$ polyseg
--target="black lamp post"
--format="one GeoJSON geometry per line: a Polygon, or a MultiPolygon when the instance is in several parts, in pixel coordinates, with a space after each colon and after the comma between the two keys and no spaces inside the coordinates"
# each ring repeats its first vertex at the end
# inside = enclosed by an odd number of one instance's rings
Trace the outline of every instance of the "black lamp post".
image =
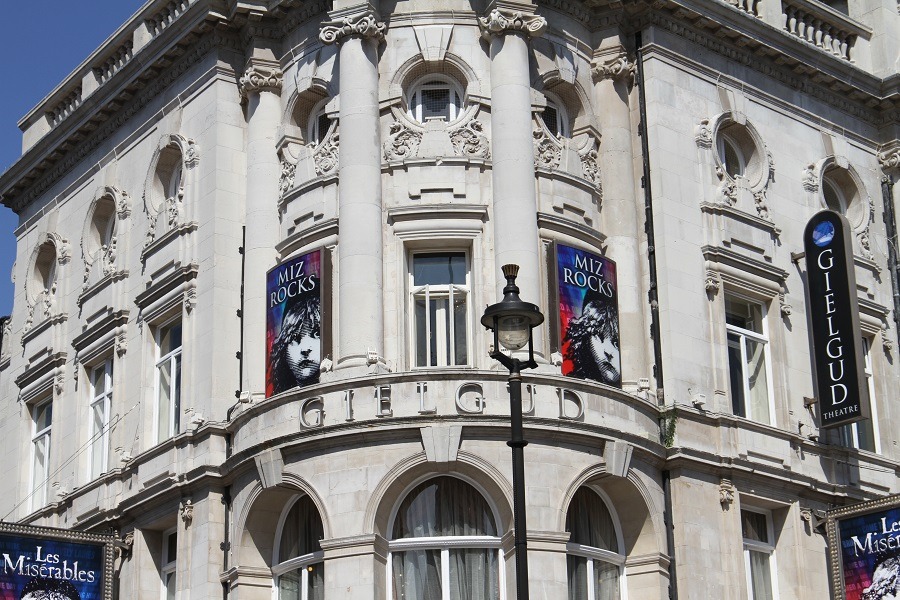
{"type": "Polygon", "coordinates": [[[508,368],[510,372],[508,382],[510,394],[511,420],[511,440],[507,443],[512,449],[513,477],[513,505],[517,600],[529,600],[528,581],[525,502],[524,459],[523,449],[527,444],[523,437],[521,383],[520,369],[535,368],[538,364],[534,361],[532,330],[545,320],[538,306],[521,300],[515,280],[519,269],[518,265],[509,264],[501,267],[507,282],[503,290],[504,297],[500,302],[487,307],[481,321],[486,328],[493,331],[493,346],[490,356],[508,368]],[[524,361],[501,352],[500,345],[514,353],[527,345],[528,349],[528,359],[524,361]]]}

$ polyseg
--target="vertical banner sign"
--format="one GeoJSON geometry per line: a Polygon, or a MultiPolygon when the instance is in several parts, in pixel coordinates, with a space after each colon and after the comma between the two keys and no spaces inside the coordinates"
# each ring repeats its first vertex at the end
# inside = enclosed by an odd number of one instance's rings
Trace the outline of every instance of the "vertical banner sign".
{"type": "Polygon", "coordinates": [[[316,250],[307,254],[289,259],[267,273],[266,398],[293,388],[318,383],[322,356],[321,335],[321,250],[316,250]]]}
{"type": "Polygon", "coordinates": [[[619,341],[619,320],[617,299],[616,264],[611,260],[583,250],[557,244],[556,248],[560,334],[563,358],[562,374],[621,387],[621,365],[619,341]]]}
{"type": "Polygon", "coordinates": [[[808,285],[808,299],[821,428],[829,428],[868,418],[868,395],[865,382],[854,267],[849,224],[843,216],[835,212],[826,210],[815,215],[806,226],[804,240],[808,285]]]}
{"type": "Polygon", "coordinates": [[[900,581],[900,497],[892,496],[850,507],[845,507],[829,512],[827,522],[832,580],[835,598],[846,600],[875,600],[897,598],[900,591],[897,586],[900,581]]]}
{"type": "Polygon", "coordinates": [[[114,553],[113,537],[109,536],[7,523],[0,523],[0,600],[112,600],[113,557],[114,553]]]}

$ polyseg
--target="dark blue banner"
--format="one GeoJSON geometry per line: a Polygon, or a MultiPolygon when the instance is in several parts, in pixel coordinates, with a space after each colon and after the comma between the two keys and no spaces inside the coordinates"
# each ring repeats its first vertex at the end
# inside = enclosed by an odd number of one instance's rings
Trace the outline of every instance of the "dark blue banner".
{"type": "Polygon", "coordinates": [[[103,571],[106,548],[103,543],[81,543],[52,539],[6,534],[0,534],[0,600],[34,600],[46,598],[57,600],[104,600],[104,584],[103,571]]]}

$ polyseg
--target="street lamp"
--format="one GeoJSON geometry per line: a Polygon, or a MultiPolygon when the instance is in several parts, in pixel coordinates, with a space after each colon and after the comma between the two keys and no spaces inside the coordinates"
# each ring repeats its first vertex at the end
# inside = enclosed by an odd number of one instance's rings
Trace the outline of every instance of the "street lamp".
{"type": "Polygon", "coordinates": [[[528,442],[523,439],[521,381],[520,369],[535,368],[537,364],[534,359],[532,330],[545,320],[538,306],[521,300],[519,296],[519,287],[514,283],[519,270],[518,265],[503,265],[502,270],[507,282],[503,290],[504,297],[500,302],[487,307],[481,321],[482,325],[493,332],[493,344],[490,356],[510,370],[508,381],[510,396],[511,424],[511,440],[506,444],[512,448],[513,484],[514,546],[515,550],[517,600],[529,600],[528,582],[523,448],[528,442]],[[528,358],[524,362],[511,354],[527,346],[528,358]],[[508,356],[499,349],[501,345],[512,353],[508,356]]]}

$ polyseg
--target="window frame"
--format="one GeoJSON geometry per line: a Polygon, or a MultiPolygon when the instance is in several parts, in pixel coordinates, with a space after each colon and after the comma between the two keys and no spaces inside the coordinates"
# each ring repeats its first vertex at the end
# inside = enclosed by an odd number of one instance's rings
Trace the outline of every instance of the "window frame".
{"type": "Polygon", "coordinates": [[[506,574],[505,563],[502,551],[502,536],[442,536],[393,539],[393,533],[398,511],[410,493],[421,484],[433,479],[444,477],[455,478],[470,486],[479,493],[490,510],[495,525],[498,529],[501,522],[496,507],[488,493],[476,482],[453,473],[432,473],[417,479],[403,490],[392,508],[387,529],[391,538],[387,540],[386,578],[386,598],[393,598],[393,556],[395,552],[414,550],[439,550],[441,559],[441,598],[428,600],[450,600],[450,568],[449,553],[450,549],[491,549],[497,551],[498,585],[498,600],[507,600],[506,589],[506,574]]]}
{"type": "MultiPolygon", "coordinates": [[[[282,562],[277,562],[280,555],[283,530],[291,511],[297,502],[307,496],[303,494],[297,494],[286,503],[285,508],[280,516],[275,532],[275,542],[273,546],[272,574],[273,578],[273,600],[280,600],[279,593],[279,580],[281,576],[294,570],[302,569],[300,586],[301,600],[308,600],[308,584],[309,572],[304,568],[317,564],[321,564],[324,571],[325,562],[324,549],[292,558],[282,562]]],[[[321,521],[321,513],[318,517],[321,521]]]]}
{"type": "Polygon", "coordinates": [[[716,141],[718,156],[725,174],[733,180],[737,180],[739,178],[746,179],[746,173],[748,165],[747,159],[740,143],[725,131],[720,131],[716,141]],[[726,159],[726,145],[730,148],[738,162],[738,172],[733,174],[728,171],[728,162],[726,159]]]}
{"type": "Polygon", "coordinates": [[[88,480],[90,481],[97,478],[108,470],[109,448],[109,430],[111,410],[113,395],[113,358],[108,358],[88,368],[89,394],[88,411],[89,419],[89,443],[87,469],[88,480]],[[94,418],[95,407],[102,403],[102,427],[100,431],[96,431],[96,424],[94,418]],[[103,368],[104,389],[99,393],[97,392],[94,373],[103,368]],[[98,447],[103,450],[98,472],[95,472],[95,454],[98,447]]]}
{"type": "Polygon", "coordinates": [[[447,75],[432,73],[419,78],[410,85],[407,95],[407,116],[415,122],[424,125],[429,121],[438,121],[450,124],[458,121],[465,111],[465,95],[463,89],[455,79],[447,75]],[[423,118],[423,110],[422,93],[426,86],[437,82],[443,86],[435,86],[430,89],[448,89],[447,119],[434,117],[423,118]]]}
{"type": "Polygon", "coordinates": [[[741,526],[742,552],[743,556],[748,597],[749,600],[754,600],[752,577],[752,565],[750,557],[750,551],[766,553],[768,557],[767,564],[772,585],[772,600],[779,600],[778,585],[778,574],[776,554],[776,539],[772,511],[754,506],[741,506],[739,515],[741,519],[741,513],[746,512],[764,515],[769,542],[762,542],[745,538],[743,530],[743,522],[741,526]]]}
{"type": "MultiPolygon", "coordinates": [[[[598,561],[616,566],[618,568],[619,600],[627,600],[628,596],[627,590],[626,555],[599,548],[577,543],[566,542],[566,554],[587,559],[587,576],[588,600],[595,600],[596,594],[594,587],[594,563],[598,561]]],[[[607,494],[600,489],[588,485],[580,487],[585,487],[591,492],[597,495],[607,511],[613,524],[617,545],[620,549],[625,547],[621,526],[621,523],[613,504],[607,494]]],[[[566,518],[568,521],[568,508],[566,518]]]]}
{"type": "Polygon", "coordinates": [[[157,445],[181,433],[181,403],[183,379],[183,363],[184,331],[182,317],[178,315],[156,326],[154,331],[155,353],[156,359],[154,365],[154,438],[157,445]],[[176,393],[169,396],[169,412],[168,433],[164,437],[159,427],[160,423],[162,367],[167,361],[170,366],[170,382],[178,382],[177,386],[172,386],[176,393]],[[161,355],[162,332],[168,329],[170,330],[177,324],[181,329],[181,344],[175,349],[168,351],[165,355],[161,355]]]}
{"type": "Polygon", "coordinates": [[[821,194],[822,202],[825,208],[839,213],[840,214],[846,216],[849,209],[850,204],[841,186],[826,173],[823,174],[821,186],[822,190],[821,194]],[[831,191],[838,205],[837,210],[829,203],[826,193],[826,189],[831,191]]]}
{"type": "Polygon", "coordinates": [[[544,91],[545,100],[546,104],[544,109],[540,114],[540,120],[547,133],[554,139],[562,139],[570,137],[571,133],[569,129],[568,113],[564,104],[554,95],[544,91]],[[556,132],[555,134],[547,124],[546,115],[547,108],[552,108],[556,113],[556,132]]]}
{"type": "Polygon", "coordinates": [[[318,103],[310,113],[307,129],[309,143],[314,147],[317,147],[327,140],[330,132],[336,121],[328,117],[326,108],[329,99],[326,98],[318,103]],[[320,121],[324,117],[328,120],[328,125],[323,132],[320,126],[320,121]]]}
{"type": "Polygon", "coordinates": [[[455,248],[451,247],[439,251],[427,248],[411,250],[408,256],[408,293],[407,297],[409,318],[410,364],[412,369],[472,367],[472,297],[473,293],[471,265],[471,251],[467,248],[455,248]],[[465,261],[465,285],[454,284],[435,286],[429,284],[416,286],[414,281],[416,257],[426,255],[447,256],[461,253],[465,261]],[[435,347],[439,349],[450,345],[445,364],[431,364],[431,345],[429,341],[432,335],[431,312],[428,307],[432,297],[440,299],[446,298],[448,308],[451,312],[448,329],[443,333],[448,340],[436,340],[435,347]],[[455,320],[452,313],[454,289],[465,295],[465,348],[466,360],[461,364],[455,364],[456,351],[455,320]],[[426,312],[425,349],[425,364],[418,365],[418,333],[416,319],[416,301],[419,296],[425,299],[426,312]]]}
{"type": "Polygon", "coordinates": [[[872,340],[863,335],[862,344],[864,363],[864,373],[866,380],[870,413],[869,422],[871,426],[871,432],[873,448],[862,448],[860,442],[860,426],[861,422],[857,421],[838,428],[839,441],[843,446],[877,454],[881,454],[880,433],[878,423],[878,416],[874,372],[872,365],[872,357],[871,352],[872,340]]]}
{"type": "Polygon", "coordinates": [[[177,586],[177,546],[178,540],[177,527],[173,527],[162,532],[161,537],[160,562],[160,577],[161,587],[160,596],[161,600],[168,600],[168,576],[172,574],[175,584],[175,590],[174,597],[176,600],[179,596],[177,586]],[[169,561],[169,539],[175,536],[176,544],[176,556],[169,561]]]}
{"type": "Polygon", "coordinates": [[[729,390],[731,394],[732,413],[736,416],[774,427],[776,420],[774,397],[773,376],[771,358],[771,341],[768,321],[769,303],[730,291],[726,291],[723,298],[723,307],[725,311],[726,351],[726,363],[728,367],[729,378],[729,390]],[[750,395],[749,378],[746,372],[747,361],[745,340],[747,339],[763,345],[766,380],[766,390],[769,415],[767,421],[760,420],[757,416],[753,415],[749,401],[750,395]],[[727,303],[729,299],[760,307],[761,315],[760,319],[762,332],[756,332],[728,323],[728,314],[727,303]],[[730,335],[739,335],[741,359],[741,377],[743,384],[744,414],[734,413],[734,390],[731,390],[732,368],[731,360],[728,355],[731,347],[730,335]]]}
{"type": "Polygon", "coordinates": [[[33,403],[30,411],[32,432],[31,455],[30,496],[30,505],[32,510],[43,506],[47,503],[50,471],[50,454],[52,445],[53,403],[53,397],[33,403]],[[41,469],[42,473],[41,480],[37,482],[37,445],[41,440],[46,440],[44,448],[44,462],[41,469]],[[44,407],[49,411],[49,422],[38,430],[38,420],[44,407]]]}

